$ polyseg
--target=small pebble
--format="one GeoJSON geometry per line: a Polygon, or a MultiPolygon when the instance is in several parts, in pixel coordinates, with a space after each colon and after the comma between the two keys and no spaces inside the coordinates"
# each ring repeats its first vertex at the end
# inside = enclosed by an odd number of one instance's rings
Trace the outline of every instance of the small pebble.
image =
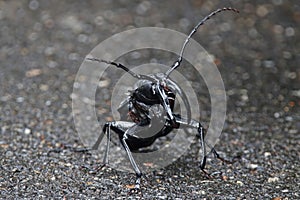
{"type": "Polygon", "coordinates": [[[49,88],[49,86],[45,84],[41,84],[39,88],[41,91],[47,91],[49,88]]]}
{"type": "Polygon", "coordinates": [[[225,182],[226,181],[228,180],[228,176],[224,176],[226,175],[222,176],[222,178],[225,182]]]}
{"type": "Polygon", "coordinates": [[[285,119],[285,120],[290,122],[293,121],[293,117],[289,116],[288,115],[285,119]]]}
{"type": "Polygon", "coordinates": [[[281,117],[280,116],[280,115],[277,111],[275,114],[274,112],[274,117],[277,118],[281,117]]]}
{"type": "Polygon", "coordinates": [[[270,152],[266,152],[265,151],[264,156],[267,157],[271,156],[271,153],[270,152]]]}
{"type": "Polygon", "coordinates": [[[256,14],[261,17],[262,17],[266,16],[269,12],[266,6],[265,5],[262,5],[258,6],[258,7],[256,11],[256,14]]]}
{"type": "Polygon", "coordinates": [[[101,87],[101,88],[106,87],[109,85],[110,81],[107,79],[105,80],[103,80],[99,81],[98,86],[101,87]]]}
{"type": "Polygon", "coordinates": [[[11,151],[7,151],[5,154],[6,157],[10,157],[14,155],[15,154],[11,151]]]}
{"type": "Polygon", "coordinates": [[[25,76],[29,78],[34,77],[39,75],[43,72],[42,71],[41,69],[32,69],[27,71],[26,71],[25,75],[27,75],[25,76]]]}
{"type": "Polygon", "coordinates": [[[258,167],[258,165],[256,164],[249,164],[248,163],[247,168],[252,169],[257,169],[258,167]]]}
{"type": "Polygon", "coordinates": [[[146,13],[151,7],[151,2],[149,1],[144,1],[138,5],[136,9],[137,14],[142,15],[146,14],[146,13]]]}
{"type": "Polygon", "coordinates": [[[17,97],[16,101],[19,103],[22,103],[24,101],[24,97],[17,97]]]}
{"type": "Polygon", "coordinates": [[[243,186],[244,185],[242,181],[237,181],[236,183],[241,186],[243,186]]]}
{"type": "Polygon", "coordinates": [[[52,102],[49,100],[48,99],[45,103],[46,106],[50,106],[52,102]]]}
{"type": "Polygon", "coordinates": [[[277,5],[281,5],[283,2],[283,0],[272,0],[273,4],[279,6],[277,5]]]}
{"type": "Polygon", "coordinates": [[[24,129],[24,134],[28,135],[29,134],[31,133],[31,129],[27,128],[24,129]]]}
{"type": "Polygon", "coordinates": [[[94,23],[99,26],[103,25],[104,23],[104,18],[102,16],[98,16],[94,19],[94,23]]]}
{"type": "Polygon", "coordinates": [[[265,60],[263,63],[264,67],[268,68],[272,68],[275,67],[275,62],[271,60],[265,60]]]}
{"type": "Polygon", "coordinates": [[[37,10],[39,7],[39,2],[36,0],[32,0],[31,2],[30,0],[29,7],[31,10],[37,10]]]}
{"type": "Polygon", "coordinates": [[[291,37],[295,35],[295,31],[294,28],[290,27],[289,27],[285,29],[285,34],[287,37],[291,37]]]}
{"type": "Polygon", "coordinates": [[[268,179],[268,183],[276,182],[280,180],[279,179],[278,177],[271,177],[269,178],[268,179]]]}

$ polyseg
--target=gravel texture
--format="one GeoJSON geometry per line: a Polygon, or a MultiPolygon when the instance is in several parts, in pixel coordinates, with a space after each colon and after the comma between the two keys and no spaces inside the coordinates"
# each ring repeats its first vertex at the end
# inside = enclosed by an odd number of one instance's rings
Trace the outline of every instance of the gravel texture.
{"type": "MultiPolygon", "coordinates": [[[[36,199],[43,198],[72,199],[257,199],[299,199],[300,173],[299,159],[300,142],[299,137],[300,121],[300,6],[297,0],[237,1],[182,1],[181,3],[153,1],[132,1],[128,0],[110,1],[41,1],[35,0],[21,1],[0,1],[0,124],[0,199],[36,199]],[[239,15],[228,13],[209,21],[194,37],[215,59],[224,81],[227,93],[227,116],[224,130],[216,149],[226,158],[240,157],[234,164],[224,164],[215,159],[209,159],[207,169],[211,172],[222,172],[208,180],[199,170],[199,145],[195,142],[186,154],[166,168],[145,174],[142,180],[141,190],[136,194],[130,194],[130,188],[135,178],[135,174],[116,171],[108,167],[96,174],[90,174],[89,170],[102,161],[87,152],[76,152],[82,145],[74,126],[72,115],[72,91],[76,73],[85,56],[99,43],[113,34],[135,27],[157,26],[169,28],[186,33],[205,15],[211,11],[223,6],[233,6],[241,11],[239,15]]],[[[98,89],[96,108],[101,119],[110,119],[109,102],[104,95],[111,91],[98,89]]],[[[155,57],[151,54],[133,54],[132,61],[126,60],[128,64],[148,61],[155,57]]],[[[170,62],[169,58],[161,58],[159,62],[170,62]]],[[[109,79],[116,79],[116,74],[109,79]]]]}

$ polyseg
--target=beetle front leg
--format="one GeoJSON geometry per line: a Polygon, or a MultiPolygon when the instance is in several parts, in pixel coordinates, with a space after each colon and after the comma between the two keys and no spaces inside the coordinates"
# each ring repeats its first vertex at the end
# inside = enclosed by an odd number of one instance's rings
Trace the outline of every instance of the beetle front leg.
{"type": "Polygon", "coordinates": [[[158,91],[161,103],[165,110],[168,117],[173,128],[178,128],[179,126],[180,125],[176,122],[176,118],[175,118],[171,109],[170,104],[168,98],[168,97],[165,92],[165,91],[161,89],[159,85],[157,85],[156,88],[157,92],[158,91]]]}
{"type": "Polygon", "coordinates": [[[99,136],[95,144],[92,146],[91,150],[96,150],[98,149],[100,144],[103,139],[104,136],[107,132],[107,140],[105,152],[102,165],[91,171],[90,173],[96,173],[108,164],[109,160],[109,152],[110,146],[111,130],[112,130],[118,134],[124,135],[123,134],[125,133],[124,129],[125,130],[132,126],[134,123],[122,121],[118,121],[114,122],[106,122],[104,126],[103,127],[102,132],[99,136]]]}

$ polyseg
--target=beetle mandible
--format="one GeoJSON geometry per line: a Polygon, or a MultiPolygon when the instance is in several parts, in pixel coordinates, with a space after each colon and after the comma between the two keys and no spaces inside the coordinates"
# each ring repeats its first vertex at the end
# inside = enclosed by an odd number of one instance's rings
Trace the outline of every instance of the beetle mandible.
{"type": "MultiPolygon", "coordinates": [[[[123,101],[119,107],[119,111],[126,109],[128,116],[132,121],[127,121],[125,116],[121,117],[121,121],[106,122],[102,132],[93,146],[92,149],[97,149],[99,146],[105,134],[107,134],[107,144],[102,167],[108,163],[109,146],[111,130],[118,134],[121,143],[126,152],[130,162],[136,174],[135,188],[139,190],[142,173],[132,155],[132,151],[152,145],[158,137],[159,138],[168,135],[172,130],[182,128],[191,128],[196,129],[199,137],[202,150],[202,156],[200,164],[200,169],[208,176],[210,175],[205,171],[206,155],[205,140],[204,142],[205,131],[201,123],[195,120],[191,119],[191,112],[186,95],[175,82],[170,79],[169,77],[172,72],[181,65],[185,48],[191,38],[196,32],[200,26],[213,16],[223,11],[228,11],[239,12],[237,9],[226,7],[215,10],[204,18],[195,26],[186,39],[182,47],[178,58],[169,69],[164,74],[160,73],[152,75],[145,75],[135,73],[125,66],[120,63],[94,58],[87,58],[88,60],[112,65],[125,71],[138,80],[136,84],[137,88],[130,92],[129,97],[123,101]],[[173,112],[176,95],[179,95],[187,109],[187,117],[182,116],[173,112]],[[144,131],[146,129],[139,129],[139,127],[151,126],[153,123],[157,123],[162,122],[163,124],[162,129],[154,134],[142,137],[140,131],[144,131]],[[155,113],[154,106],[159,104],[162,109],[157,108],[155,113]],[[165,116],[161,113],[165,111],[165,116]]],[[[218,155],[215,149],[211,148],[212,153],[219,159],[225,162],[229,162],[218,155]]]]}

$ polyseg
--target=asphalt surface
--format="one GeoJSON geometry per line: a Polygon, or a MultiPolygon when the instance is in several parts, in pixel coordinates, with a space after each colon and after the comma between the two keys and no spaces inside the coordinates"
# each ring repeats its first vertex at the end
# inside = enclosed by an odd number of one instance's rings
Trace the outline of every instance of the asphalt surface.
{"type": "MultiPolygon", "coordinates": [[[[122,0],[113,2],[109,1],[11,1],[0,1],[0,63],[0,199],[35,199],[44,198],[71,199],[217,199],[299,199],[300,173],[299,158],[300,142],[299,138],[300,122],[300,6],[298,1],[280,1],[282,0],[225,2],[213,1],[182,1],[182,3],[151,1],[136,1],[122,0]],[[75,151],[83,147],[74,125],[72,113],[72,92],[76,74],[85,56],[99,43],[113,34],[135,27],[157,26],[173,29],[187,34],[198,21],[211,11],[223,6],[230,6],[241,10],[239,15],[227,13],[208,22],[194,37],[214,58],[224,82],[227,95],[227,114],[225,126],[219,142],[215,147],[221,155],[228,159],[239,157],[233,164],[224,164],[210,156],[206,169],[211,172],[217,172],[212,179],[207,179],[199,169],[199,146],[196,142],[192,144],[190,150],[169,166],[146,174],[142,179],[141,190],[136,194],[131,194],[130,190],[135,178],[135,174],[123,172],[107,167],[95,174],[89,173],[90,169],[100,164],[102,159],[87,152],[75,151]]],[[[104,88],[97,90],[96,107],[99,119],[111,120],[110,101],[105,94],[111,91],[104,88]]],[[[127,64],[144,63],[154,58],[161,62],[170,63],[170,57],[157,58],[155,54],[134,54],[131,59],[126,60],[127,64]]],[[[107,81],[112,81],[118,78],[118,74],[112,74],[107,81]]]]}

